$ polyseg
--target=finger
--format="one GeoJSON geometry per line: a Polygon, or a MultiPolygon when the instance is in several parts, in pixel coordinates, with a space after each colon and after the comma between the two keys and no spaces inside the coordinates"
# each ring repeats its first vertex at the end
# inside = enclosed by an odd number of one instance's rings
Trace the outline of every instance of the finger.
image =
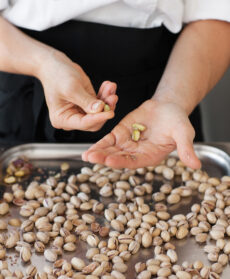
{"type": "Polygon", "coordinates": [[[104,89],[104,88],[106,85],[107,84],[111,83],[109,82],[111,81],[104,81],[101,85],[98,92],[97,96],[100,98],[104,89]]]}
{"type": "Polygon", "coordinates": [[[186,132],[180,136],[178,135],[175,139],[176,142],[178,155],[181,161],[187,166],[193,169],[197,169],[201,168],[201,163],[196,154],[195,153],[193,145],[193,136],[190,136],[188,132],[187,134],[186,132]]]}
{"type": "Polygon", "coordinates": [[[104,81],[101,85],[98,92],[98,96],[102,96],[101,95],[106,84],[110,83],[110,81],[104,81]]]}
{"type": "Polygon", "coordinates": [[[119,148],[121,147],[116,146],[112,146],[115,142],[114,137],[112,133],[108,135],[96,144],[90,147],[90,149],[83,154],[83,159],[92,163],[97,163],[104,164],[111,167],[116,168],[135,168],[147,166],[154,166],[160,163],[164,159],[167,154],[171,152],[172,148],[163,149],[158,146],[152,146],[154,145],[149,146],[142,143],[133,143],[132,148],[124,149],[119,148]]]}
{"type": "MultiPolygon", "coordinates": [[[[98,126],[94,126],[95,127],[95,131],[97,131],[100,130],[104,125],[106,121],[108,120],[107,118],[105,121],[98,124],[98,126]]],[[[114,109],[112,108],[111,111],[113,111],[114,112],[115,106],[114,109]]],[[[115,113],[114,113],[115,114],[115,113]]]]}
{"type": "Polygon", "coordinates": [[[87,161],[89,161],[91,163],[95,163],[104,164],[107,157],[111,155],[112,154],[119,152],[119,149],[118,151],[117,147],[112,146],[105,149],[100,149],[89,151],[87,157],[87,161]]]}
{"type": "Polygon", "coordinates": [[[113,134],[111,133],[109,133],[109,134],[102,138],[101,140],[94,144],[86,151],[82,154],[82,158],[84,161],[88,161],[88,156],[91,151],[99,150],[108,148],[109,147],[114,145],[115,143],[115,138],[113,134]]]}
{"type": "Polygon", "coordinates": [[[98,114],[88,114],[86,115],[78,113],[77,111],[72,110],[66,112],[61,115],[56,116],[56,124],[53,125],[54,127],[63,129],[68,130],[78,130],[91,131],[95,131],[97,126],[114,117],[114,113],[113,111],[97,113],[98,114]]]}
{"type": "Polygon", "coordinates": [[[119,150],[119,148],[115,147],[110,147],[102,149],[99,149],[95,147],[93,147],[93,149],[85,152],[83,155],[83,159],[92,163],[99,163],[114,168],[129,168],[133,169],[141,167],[154,166],[158,165],[165,157],[166,155],[167,154],[163,153],[156,152],[156,157],[155,154],[147,153],[133,152],[129,152],[125,150],[119,150]]]}
{"type": "Polygon", "coordinates": [[[68,101],[70,101],[81,108],[87,113],[98,113],[102,111],[103,111],[105,103],[101,100],[98,100],[96,95],[93,95],[88,92],[80,85],[78,87],[78,92],[75,92],[71,94],[68,101]]]}
{"type": "Polygon", "coordinates": [[[107,96],[116,94],[117,87],[116,83],[108,81],[104,81],[106,82],[103,82],[99,90],[98,95],[99,98],[102,99],[106,98],[107,96]]]}
{"type": "Polygon", "coordinates": [[[82,160],[88,162],[93,163],[104,164],[105,159],[107,155],[106,154],[102,149],[101,151],[97,151],[85,152],[82,154],[82,160]]]}
{"type": "Polygon", "coordinates": [[[104,125],[108,119],[104,120],[106,121],[101,122],[96,125],[93,125],[92,129],[89,130],[91,131],[97,131],[101,129],[104,125]]]}
{"type": "Polygon", "coordinates": [[[119,125],[113,129],[113,131],[108,134],[103,138],[99,141],[90,147],[87,151],[83,153],[83,160],[89,161],[88,155],[93,152],[90,151],[98,151],[108,149],[109,147],[116,146],[116,147],[118,151],[122,150],[121,144],[122,146],[123,141],[127,142],[127,135],[128,131],[123,126],[119,125]]]}
{"type": "Polygon", "coordinates": [[[193,169],[197,169],[201,168],[201,163],[194,151],[193,145],[191,142],[187,141],[182,143],[181,142],[177,144],[177,147],[178,155],[182,162],[187,166],[193,169]]]}
{"type": "Polygon", "coordinates": [[[109,96],[103,100],[105,103],[109,105],[112,110],[115,110],[117,102],[118,102],[118,96],[116,95],[111,95],[109,96]]]}
{"type": "Polygon", "coordinates": [[[102,125],[108,120],[113,118],[114,116],[114,112],[112,111],[108,111],[110,112],[103,112],[96,114],[92,114],[84,115],[80,120],[79,126],[84,129],[84,127],[88,127],[88,130],[93,131],[97,130],[96,129],[96,126],[101,125],[102,125]]]}

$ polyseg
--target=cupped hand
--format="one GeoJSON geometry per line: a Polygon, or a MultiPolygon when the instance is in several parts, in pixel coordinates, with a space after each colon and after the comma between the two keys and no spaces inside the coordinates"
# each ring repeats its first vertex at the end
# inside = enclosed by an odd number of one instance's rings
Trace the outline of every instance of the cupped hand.
{"type": "Polygon", "coordinates": [[[44,66],[43,66],[39,76],[44,89],[47,106],[48,106],[50,119],[52,124],[55,128],[67,130],[73,130],[96,131],[102,127],[106,121],[114,117],[114,111],[118,98],[116,94],[116,89],[117,87],[115,83],[108,81],[103,82],[97,95],[87,75],[79,65],[73,62],[66,56],[62,53],[55,51],[48,61],[44,62],[44,66]],[[105,103],[109,105],[112,111],[103,112],[105,103]]]}
{"type": "Polygon", "coordinates": [[[115,168],[137,168],[147,166],[154,166],[158,164],[171,152],[177,148],[179,157],[187,166],[195,169],[201,167],[201,164],[195,153],[193,148],[194,130],[184,110],[176,104],[170,103],[163,103],[153,100],[148,100],[135,110],[130,113],[107,135],[98,142],[90,147],[89,150],[83,153],[82,158],[84,161],[88,161],[92,163],[100,163],[115,168]],[[139,123],[146,126],[146,130],[141,133],[141,137],[139,141],[135,142],[131,139],[133,123],[139,123]]]}

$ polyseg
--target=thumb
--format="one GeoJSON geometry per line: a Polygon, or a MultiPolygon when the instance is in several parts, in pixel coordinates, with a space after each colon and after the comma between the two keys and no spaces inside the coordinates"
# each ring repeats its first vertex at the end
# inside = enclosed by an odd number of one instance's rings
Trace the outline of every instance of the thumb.
{"type": "Polygon", "coordinates": [[[197,169],[201,168],[201,163],[196,154],[195,153],[193,145],[194,131],[192,127],[192,132],[187,129],[183,129],[182,134],[177,132],[174,138],[175,141],[177,146],[177,152],[180,159],[185,165],[193,169],[197,169]]]}
{"type": "Polygon", "coordinates": [[[95,113],[102,112],[104,108],[105,103],[101,100],[97,99],[96,95],[93,95],[88,92],[81,86],[79,86],[78,91],[79,92],[72,93],[71,96],[71,102],[72,102],[81,108],[87,113],[95,113]]]}

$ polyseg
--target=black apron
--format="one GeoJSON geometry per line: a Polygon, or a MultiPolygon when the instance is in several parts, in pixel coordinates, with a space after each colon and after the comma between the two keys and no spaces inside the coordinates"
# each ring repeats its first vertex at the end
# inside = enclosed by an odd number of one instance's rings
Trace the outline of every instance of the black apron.
{"type": "MultiPolygon", "coordinates": [[[[128,113],[136,108],[146,100],[151,98],[161,77],[173,46],[179,34],[172,34],[164,27],[153,28],[149,29],[142,29],[118,27],[92,23],[75,21],[70,21],[63,24],[41,32],[22,29],[21,30],[30,36],[63,52],[70,58],[81,66],[90,78],[97,93],[101,83],[105,80],[115,81],[118,85],[117,92],[119,99],[115,113],[115,117],[107,122],[101,130],[97,132],[71,131],[66,131],[54,129],[50,122],[46,105],[42,86],[39,80],[33,77],[0,72],[0,142],[13,144],[25,142],[95,142],[111,131],[114,126],[128,113]]],[[[202,141],[202,136],[200,114],[199,106],[197,107],[190,117],[192,123],[196,131],[196,141],[202,141]]]]}

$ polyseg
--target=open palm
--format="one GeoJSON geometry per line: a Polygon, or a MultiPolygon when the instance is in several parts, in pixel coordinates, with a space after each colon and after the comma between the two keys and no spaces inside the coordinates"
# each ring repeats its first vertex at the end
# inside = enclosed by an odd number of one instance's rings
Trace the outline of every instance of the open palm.
{"type": "Polygon", "coordinates": [[[155,165],[162,161],[170,152],[177,148],[180,159],[188,166],[192,168],[200,168],[200,162],[194,152],[193,145],[194,131],[185,112],[177,105],[169,103],[160,103],[153,100],[149,100],[144,103],[138,108],[126,116],[111,132],[98,142],[82,155],[83,160],[93,163],[99,163],[116,168],[124,168],[122,167],[133,168],[155,165]],[[142,132],[140,140],[137,142],[132,141],[131,136],[133,123],[139,123],[143,124],[148,128],[143,132],[142,132]]]}

